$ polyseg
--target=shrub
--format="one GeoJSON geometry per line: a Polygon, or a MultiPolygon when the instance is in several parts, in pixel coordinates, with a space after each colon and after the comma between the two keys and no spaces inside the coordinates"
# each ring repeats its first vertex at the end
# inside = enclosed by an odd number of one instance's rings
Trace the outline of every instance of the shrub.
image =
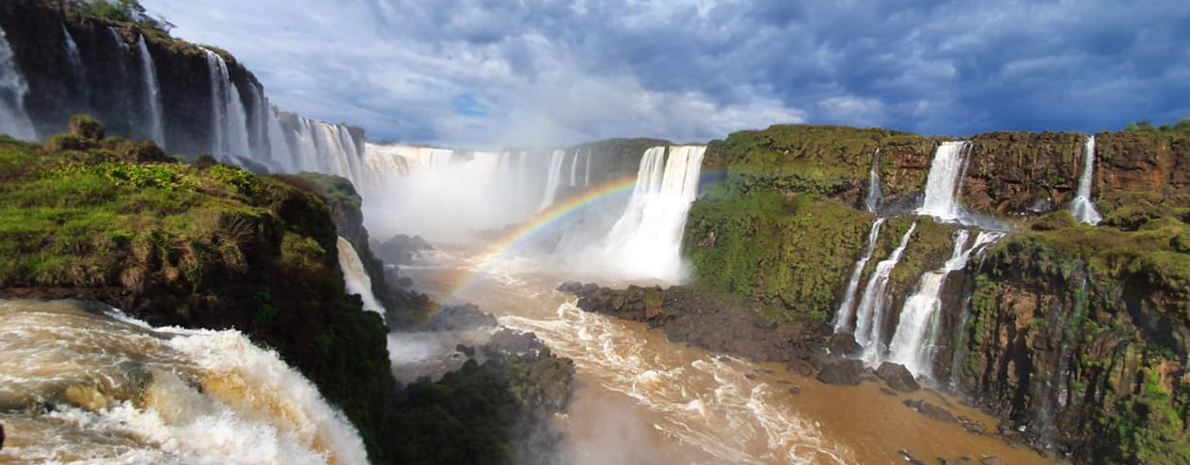
{"type": "Polygon", "coordinates": [[[1062,210],[1040,217],[1031,225],[1031,229],[1038,231],[1051,231],[1064,229],[1076,226],[1077,222],[1071,213],[1065,210],[1062,210]]]}
{"type": "Polygon", "coordinates": [[[71,117],[68,127],[68,133],[76,135],[97,142],[105,138],[105,130],[102,125],[89,115],[85,114],[78,114],[71,117]]]}

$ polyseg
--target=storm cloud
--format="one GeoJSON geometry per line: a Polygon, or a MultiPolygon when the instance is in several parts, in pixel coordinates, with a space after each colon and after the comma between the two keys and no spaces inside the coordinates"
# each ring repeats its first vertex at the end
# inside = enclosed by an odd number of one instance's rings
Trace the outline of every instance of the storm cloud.
{"type": "Polygon", "coordinates": [[[178,25],[175,36],[228,49],[258,75],[275,105],[307,116],[366,127],[370,138],[470,147],[531,143],[569,143],[611,137],[660,137],[682,142],[705,141],[736,130],[799,122],[888,127],[930,134],[966,134],[997,129],[1092,131],[1119,128],[1129,121],[1171,122],[1190,114],[1190,2],[1171,0],[1116,2],[1100,0],[991,1],[731,0],[187,0],[142,0],[148,9],[178,25]]]}

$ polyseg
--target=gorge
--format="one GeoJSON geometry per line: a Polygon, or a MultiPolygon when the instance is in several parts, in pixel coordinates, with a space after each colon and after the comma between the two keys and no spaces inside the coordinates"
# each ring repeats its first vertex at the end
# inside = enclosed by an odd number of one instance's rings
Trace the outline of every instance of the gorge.
{"type": "Polygon", "coordinates": [[[143,21],[113,21],[83,7],[38,0],[9,0],[0,5],[0,244],[0,419],[6,434],[0,461],[132,463],[750,463],[761,464],[944,463],[1190,464],[1190,377],[1186,373],[1190,316],[1190,127],[1097,132],[990,132],[955,138],[876,128],[781,124],[691,144],[644,138],[603,140],[563,146],[496,146],[477,151],[370,140],[362,127],[320,121],[276,108],[257,77],[225,50],[187,43],[143,21]]]}

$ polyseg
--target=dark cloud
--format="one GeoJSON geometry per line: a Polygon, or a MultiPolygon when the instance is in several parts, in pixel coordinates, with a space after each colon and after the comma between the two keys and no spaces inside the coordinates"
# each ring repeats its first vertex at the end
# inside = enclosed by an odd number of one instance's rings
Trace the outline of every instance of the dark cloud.
{"type": "Polygon", "coordinates": [[[176,35],[229,48],[258,73],[276,104],[316,117],[364,125],[374,137],[445,144],[480,145],[531,141],[564,142],[618,136],[656,136],[688,141],[723,137],[727,132],[784,121],[886,126],[934,134],[964,134],[995,129],[1056,129],[1093,131],[1140,119],[1170,120],[1190,113],[1190,2],[1175,0],[1116,2],[1101,0],[985,1],[853,0],[794,2],[783,0],[437,0],[196,0],[185,2],[144,0],[145,5],[180,25],[176,35]]]}

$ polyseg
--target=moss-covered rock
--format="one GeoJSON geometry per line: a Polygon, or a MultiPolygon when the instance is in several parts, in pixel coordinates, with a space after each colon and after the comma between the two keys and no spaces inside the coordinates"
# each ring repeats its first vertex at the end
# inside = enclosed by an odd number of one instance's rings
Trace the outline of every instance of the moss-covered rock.
{"type": "Polygon", "coordinates": [[[53,150],[9,140],[0,143],[0,296],[95,299],[110,304],[152,324],[221,329],[234,328],[271,347],[314,382],[328,399],[340,407],[359,429],[374,460],[387,463],[393,447],[385,430],[391,422],[390,393],[397,387],[388,367],[385,327],[377,315],[362,311],[360,302],[345,295],[343,278],[337,262],[335,227],[324,200],[273,179],[260,177],[234,167],[215,165],[202,169],[173,161],[145,143],[106,138],[85,151],[53,150]]]}

